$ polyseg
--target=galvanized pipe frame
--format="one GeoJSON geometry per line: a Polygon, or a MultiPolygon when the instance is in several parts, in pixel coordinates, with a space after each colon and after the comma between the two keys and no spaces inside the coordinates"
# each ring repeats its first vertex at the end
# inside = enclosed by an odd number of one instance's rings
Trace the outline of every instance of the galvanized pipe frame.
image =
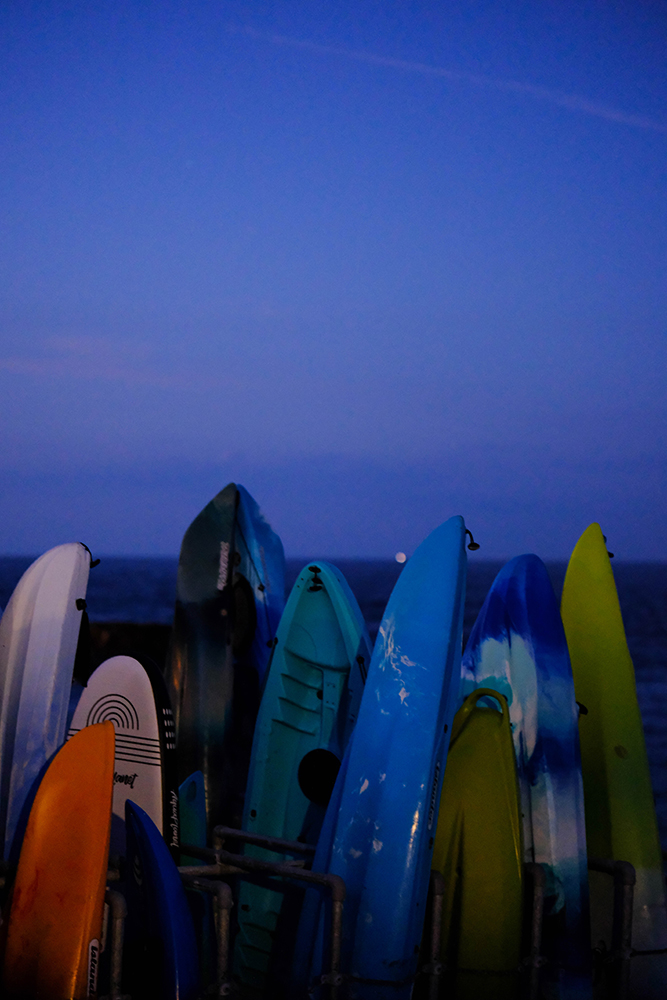
{"type": "MultiPolygon", "coordinates": [[[[293,879],[330,892],[332,905],[329,972],[322,974],[321,983],[329,986],[330,1000],[337,1000],[343,979],[340,969],[343,906],[346,894],[346,887],[343,879],[336,875],[309,871],[290,863],[275,863],[244,855],[237,855],[220,848],[203,848],[192,845],[182,845],[183,853],[210,862],[201,866],[184,866],[178,869],[182,876],[224,877],[234,875],[262,874],[282,878],[293,879]]],[[[284,851],[292,851],[292,842],[283,841],[284,851]]],[[[242,831],[232,831],[235,836],[242,831]]]]}
{"type": "Polygon", "coordinates": [[[231,888],[226,882],[219,880],[215,881],[196,875],[190,874],[187,868],[178,870],[182,880],[187,887],[213,895],[215,899],[215,920],[217,951],[217,958],[216,981],[213,995],[220,997],[228,996],[232,990],[228,969],[229,961],[230,915],[233,904],[231,888]]]}
{"type": "Polygon", "coordinates": [[[219,825],[214,828],[213,835],[213,845],[215,849],[222,849],[226,839],[231,839],[261,847],[279,853],[294,854],[302,854],[313,857],[316,851],[316,846],[298,841],[291,841],[219,825]]]}
{"type": "Polygon", "coordinates": [[[530,921],[529,952],[524,964],[528,969],[528,983],[527,994],[528,1000],[537,1000],[539,992],[540,969],[543,964],[543,959],[540,953],[541,949],[546,881],[546,874],[542,865],[534,862],[526,862],[524,866],[524,871],[532,887],[532,892],[530,902],[530,921]]]}
{"type": "Polygon", "coordinates": [[[431,870],[430,881],[432,904],[430,935],[429,962],[420,971],[428,975],[428,1000],[438,1000],[440,989],[440,984],[443,968],[441,957],[442,924],[444,901],[444,895],[446,887],[444,876],[438,870],[431,870]]]}
{"type": "Polygon", "coordinates": [[[109,906],[111,927],[110,932],[110,971],[109,994],[100,1000],[129,1000],[122,993],[123,942],[124,938],[124,923],[127,916],[127,906],[125,898],[120,892],[107,888],[105,894],[105,903],[109,906]]]}
{"type": "Polygon", "coordinates": [[[612,945],[610,958],[612,969],[616,972],[611,985],[610,1000],[627,1000],[629,993],[629,986],[632,951],[632,927],[634,896],[634,887],[636,883],[636,872],[634,866],[628,862],[588,857],[588,869],[612,876],[614,883],[614,903],[612,933],[612,945]]]}

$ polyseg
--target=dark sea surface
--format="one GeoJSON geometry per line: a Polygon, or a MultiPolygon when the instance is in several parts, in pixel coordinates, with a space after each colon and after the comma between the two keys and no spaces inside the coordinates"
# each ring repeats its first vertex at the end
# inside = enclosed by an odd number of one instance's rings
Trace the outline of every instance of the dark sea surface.
{"type": "MultiPolygon", "coordinates": [[[[667,849],[667,563],[616,563],[614,569],[629,647],[635,665],[638,693],[644,724],[663,847],[667,849]]],[[[91,622],[123,622],[171,624],[174,604],[177,566],[177,558],[136,558],[104,557],[90,573],[87,601],[91,622]]],[[[357,598],[373,639],[376,633],[388,598],[402,568],[394,561],[335,560],[357,598]]],[[[468,635],[489,588],[502,563],[483,561],[472,556],[469,561],[464,627],[464,639],[468,635]]],[[[28,557],[0,557],[0,608],[5,607],[15,585],[33,559],[28,557]]],[[[565,562],[547,564],[556,593],[559,598],[566,567],[565,562]]],[[[288,592],[300,570],[308,563],[304,560],[287,560],[287,588],[288,592]]]]}

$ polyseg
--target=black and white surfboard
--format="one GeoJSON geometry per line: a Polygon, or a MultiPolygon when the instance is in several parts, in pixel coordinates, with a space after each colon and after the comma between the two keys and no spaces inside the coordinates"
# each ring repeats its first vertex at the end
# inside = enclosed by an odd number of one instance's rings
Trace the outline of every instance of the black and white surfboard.
{"type": "Polygon", "coordinates": [[[84,727],[109,720],[115,725],[115,752],[114,788],[110,851],[110,857],[125,855],[125,803],[129,798],[147,812],[163,836],[178,863],[179,857],[179,824],[174,721],[164,680],[157,667],[149,659],[120,655],[106,660],[92,674],[81,696],[72,720],[69,737],[84,727]]]}

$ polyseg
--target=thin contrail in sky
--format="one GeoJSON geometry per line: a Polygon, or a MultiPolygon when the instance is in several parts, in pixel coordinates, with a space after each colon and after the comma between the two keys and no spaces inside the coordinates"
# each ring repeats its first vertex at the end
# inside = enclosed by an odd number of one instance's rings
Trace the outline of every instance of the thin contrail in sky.
{"type": "Polygon", "coordinates": [[[662,123],[647,117],[628,113],[583,97],[528,83],[497,78],[434,66],[428,64],[379,55],[363,51],[328,45],[281,35],[260,32],[250,27],[229,25],[228,31],[242,34],[278,45],[333,55],[373,65],[387,67],[503,91],[525,94],[558,106],[599,118],[641,129],[667,134],[667,123],[662,123]]]}

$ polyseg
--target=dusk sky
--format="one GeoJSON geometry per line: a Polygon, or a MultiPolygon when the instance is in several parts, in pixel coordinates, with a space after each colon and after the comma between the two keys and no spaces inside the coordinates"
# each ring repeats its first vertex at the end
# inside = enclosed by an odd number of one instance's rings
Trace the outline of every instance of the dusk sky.
{"type": "Polygon", "coordinates": [[[0,553],[37,554],[63,541],[82,540],[97,554],[177,554],[185,527],[231,479],[245,484],[281,536],[288,556],[380,556],[409,552],[444,518],[462,513],[488,559],[532,551],[545,558],[566,558],[586,525],[597,519],[619,559],[667,559],[667,5],[657,0],[354,2],[223,2],[219,0],[6,0],[0,7],[0,462],[0,553]]]}

